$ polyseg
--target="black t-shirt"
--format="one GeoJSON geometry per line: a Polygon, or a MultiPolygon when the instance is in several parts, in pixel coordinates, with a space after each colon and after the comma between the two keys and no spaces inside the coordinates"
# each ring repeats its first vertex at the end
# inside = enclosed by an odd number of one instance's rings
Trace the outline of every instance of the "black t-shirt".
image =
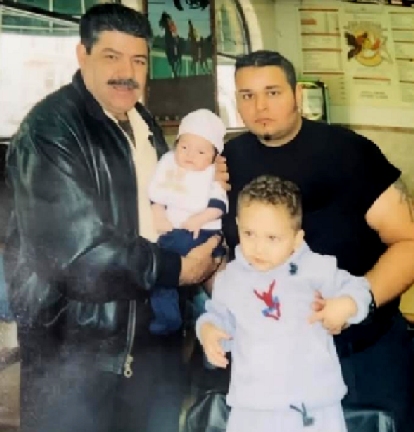
{"type": "MultiPolygon", "coordinates": [[[[295,182],[301,188],[304,214],[303,225],[306,241],[314,252],[336,256],[339,267],[347,270],[354,275],[364,275],[375,263],[386,248],[375,231],[366,224],[365,215],[374,202],[400,175],[400,171],[389,162],[375,144],[366,138],[344,128],[311,121],[304,119],[302,127],[297,136],[290,142],[280,147],[266,147],[252,133],[245,133],[227,143],[224,149],[232,188],[229,194],[229,213],[223,218],[223,228],[226,239],[232,253],[238,242],[237,228],[235,223],[237,195],[246,184],[258,176],[266,174],[275,175],[295,182]]],[[[379,313],[388,314],[399,306],[396,301],[379,313]]]]}

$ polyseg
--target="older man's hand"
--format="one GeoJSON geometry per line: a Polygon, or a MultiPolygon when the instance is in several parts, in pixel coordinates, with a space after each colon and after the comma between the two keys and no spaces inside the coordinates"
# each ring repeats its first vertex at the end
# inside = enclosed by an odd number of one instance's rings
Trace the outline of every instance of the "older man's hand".
{"type": "Polygon", "coordinates": [[[182,285],[190,285],[203,282],[211,276],[217,269],[221,262],[221,258],[214,259],[212,256],[213,251],[218,245],[221,239],[220,236],[213,236],[203,244],[191,250],[186,256],[182,258],[182,263],[179,283],[182,285]]]}

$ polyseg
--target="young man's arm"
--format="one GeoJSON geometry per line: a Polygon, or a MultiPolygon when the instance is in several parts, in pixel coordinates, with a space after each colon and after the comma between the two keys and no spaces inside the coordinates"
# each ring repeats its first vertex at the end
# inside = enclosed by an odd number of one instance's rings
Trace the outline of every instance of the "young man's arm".
{"type": "Polygon", "coordinates": [[[311,324],[319,320],[325,328],[333,334],[339,334],[346,325],[359,323],[367,317],[371,309],[372,297],[368,280],[364,277],[353,276],[348,272],[337,267],[337,261],[335,257],[329,256],[318,256],[319,260],[318,267],[322,269],[321,274],[323,283],[317,287],[323,298],[318,300],[322,310],[315,311],[310,318],[311,324]]]}
{"type": "Polygon", "coordinates": [[[371,284],[376,304],[380,306],[398,297],[408,289],[414,282],[414,210],[413,199],[403,181],[399,179],[378,197],[366,214],[366,219],[369,226],[377,232],[383,242],[387,244],[388,248],[371,270],[365,275],[371,284]]]}

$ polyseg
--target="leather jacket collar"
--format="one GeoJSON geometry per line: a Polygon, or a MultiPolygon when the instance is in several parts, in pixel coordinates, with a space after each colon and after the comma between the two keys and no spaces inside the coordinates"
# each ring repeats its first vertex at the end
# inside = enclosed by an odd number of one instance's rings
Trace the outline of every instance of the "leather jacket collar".
{"type": "MultiPolygon", "coordinates": [[[[74,87],[81,95],[85,102],[86,107],[91,116],[96,118],[101,121],[106,119],[107,117],[104,111],[101,106],[95,98],[87,88],[85,84],[80,70],[78,70],[73,77],[72,82],[74,87]]],[[[151,131],[155,128],[155,121],[153,117],[145,107],[141,103],[137,102],[135,106],[138,112],[142,117],[148,125],[151,131]]]]}

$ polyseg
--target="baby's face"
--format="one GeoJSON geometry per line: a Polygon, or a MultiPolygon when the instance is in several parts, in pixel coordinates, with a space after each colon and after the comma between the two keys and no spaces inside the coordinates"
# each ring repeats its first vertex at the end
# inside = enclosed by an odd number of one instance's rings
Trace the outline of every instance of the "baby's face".
{"type": "Polygon", "coordinates": [[[286,208],[282,205],[276,206],[256,201],[243,203],[239,206],[237,219],[241,249],[246,260],[258,271],[267,271],[284,263],[303,241],[303,231],[295,229],[292,219],[286,208]]]}
{"type": "Polygon", "coordinates": [[[193,171],[201,171],[205,169],[213,163],[215,154],[216,153],[215,148],[211,142],[197,135],[191,134],[182,134],[179,138],[175,151],[175,157],[176,163],[181,167],[193,171]]]}

